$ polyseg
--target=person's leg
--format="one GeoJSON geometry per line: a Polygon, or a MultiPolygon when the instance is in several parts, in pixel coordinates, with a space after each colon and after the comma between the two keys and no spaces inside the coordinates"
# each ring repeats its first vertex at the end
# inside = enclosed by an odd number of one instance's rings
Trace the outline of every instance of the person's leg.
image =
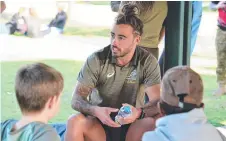
{"type": "Polygon", "coordinates": [[[58,29],[59,34],[63,34],[63,29],[59,28],[58,29]]]}
{"type": "Polygon", "coordinates": [[[3,34],[8,35],[10,32],[10,27],[12,27],[8,24],[9,25],[0,23],[0,34],[3,34]]]}
{"type": "Polygon", "coordinates": [[[191,43],[190,54],[191,56],[194,50],[196,41],[199,28],[201,20],[202,14],[202,1],[193,1],[192,4],[192,16],[191,31],[191,43]]]}
{"type": "Polygon", "coordinates": [[[141,141],[142,137],[145,132],[154,130],[155,128],[155,120],[152,118],[145,118],[143,119],[135,121],[137,122],[132,123],[129,129],[128,130],[126,137],[126,141],[141,141]]]}
{"type": "Polygon", "coordinates": [[[226,60],[225,62],[226,58],[226,31],[221,31],[223,30],[219,29],[217,31],[216,39],[215,44],[216,42],[217,61],[217,66],[216,70],[217,78],[218,88],[214,93],[214,95],[219,95],[226,94],[226,60]]]}
{"type": "Polygon", "coordinates": [[[104,129],[97,118],[89,116],[85,116],[82,114],[77,114],[79,115],[74,115],[70,117],[67,123],[67,126],[65,136],[65,141],[106,141],[106,135],[104,129]]]}

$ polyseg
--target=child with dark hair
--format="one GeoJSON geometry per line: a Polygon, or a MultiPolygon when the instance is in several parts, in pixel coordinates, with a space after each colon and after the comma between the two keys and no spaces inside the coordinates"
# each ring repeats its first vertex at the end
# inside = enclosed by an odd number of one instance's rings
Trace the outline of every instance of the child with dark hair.
{"type": "Polygon", "coordinates": [[[22,113],[22,118],[18,121],[12,120],[8,120],[2,123],[1,133],[1,137],[2,141],[60,141],[60,139],[56,132],[51,126],[47,124],[49,120],[55,116],[59,109],[60,98],[63,90],[64,82],[63,78],[60,72],[51,67],[41,63],[35,63],[37,64],[32,64],[22,67],[17,73],[15,84],[15,91],[18,104],[22,113]]]}

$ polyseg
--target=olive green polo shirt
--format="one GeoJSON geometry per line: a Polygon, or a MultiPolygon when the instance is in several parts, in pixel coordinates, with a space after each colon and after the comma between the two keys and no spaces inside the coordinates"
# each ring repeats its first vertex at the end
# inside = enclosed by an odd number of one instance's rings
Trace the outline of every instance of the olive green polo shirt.
{"type": "Polygon", "coordinates": [[[110,45],[96,52],[89,56],[84,65],[79,73],[78,77],[78,81],[84,85],[95,88],[98,92],[98,94],[94,92],[90,94],[89,99],[90,103],[95,103],[98,105],[101,106],[116,108],[120,108],[122,105],[122,103],[127,103],[135,106],[138,93],[141,84],[143,84],[147,87],[154,85],[159,84],[161,79],[160,76],[160,71],[158,63],[154,56],[149,53],[145,50],[139,47],[136,48],[134,55],[132,59],[129,64],[123,67],[116,65],[116,58],[112,54],[110,45]],[[96,103],[98,98],[100,100],[96,103]]]}

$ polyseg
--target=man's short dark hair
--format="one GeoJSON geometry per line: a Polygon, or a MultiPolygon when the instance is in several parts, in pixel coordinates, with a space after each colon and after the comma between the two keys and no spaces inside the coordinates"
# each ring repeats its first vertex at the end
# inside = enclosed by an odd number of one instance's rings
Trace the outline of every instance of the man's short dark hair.
{"type": "Polygon", "coordinates": [[[45,64],[41,63],[37,63],[33,64],[27,65],[21,68],[17,73],[15,85],[16,97],[19,105],[22,112],[38,112],[42,110],[49,99],[50,97],[57,96],[62,92],[64,84],[63,80],[64,81],[62,76],[60,72],[59,72],[53,68],[45,64]]]}
{"type": "Polygon", "coordinates": [[[127,24],[131,26],[134,30],[134,31],[136,34],[141,36],[143,33],[143,24],[141,20],[136,16],[138,16],[140,11],[138,7],[134,4],[129,3],[124,5],[123,6],[120,10],[118,15],[117,16],[115,20],[115,24],[117,25],[122,24],[127,24]]]}

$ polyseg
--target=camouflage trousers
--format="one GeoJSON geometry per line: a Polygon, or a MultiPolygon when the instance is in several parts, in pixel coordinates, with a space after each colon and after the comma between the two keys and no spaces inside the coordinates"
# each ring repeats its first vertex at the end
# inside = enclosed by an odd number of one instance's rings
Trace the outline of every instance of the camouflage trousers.
{"type": "Polygon", "coordinates": [[[217,77],[217,82],[222,84],[226,84],[226,31],[224,31],[218,28],[217,31],[216,39],[215,41],[216,45],[217,59],[217,67],[216,71],[217,77]]]}

